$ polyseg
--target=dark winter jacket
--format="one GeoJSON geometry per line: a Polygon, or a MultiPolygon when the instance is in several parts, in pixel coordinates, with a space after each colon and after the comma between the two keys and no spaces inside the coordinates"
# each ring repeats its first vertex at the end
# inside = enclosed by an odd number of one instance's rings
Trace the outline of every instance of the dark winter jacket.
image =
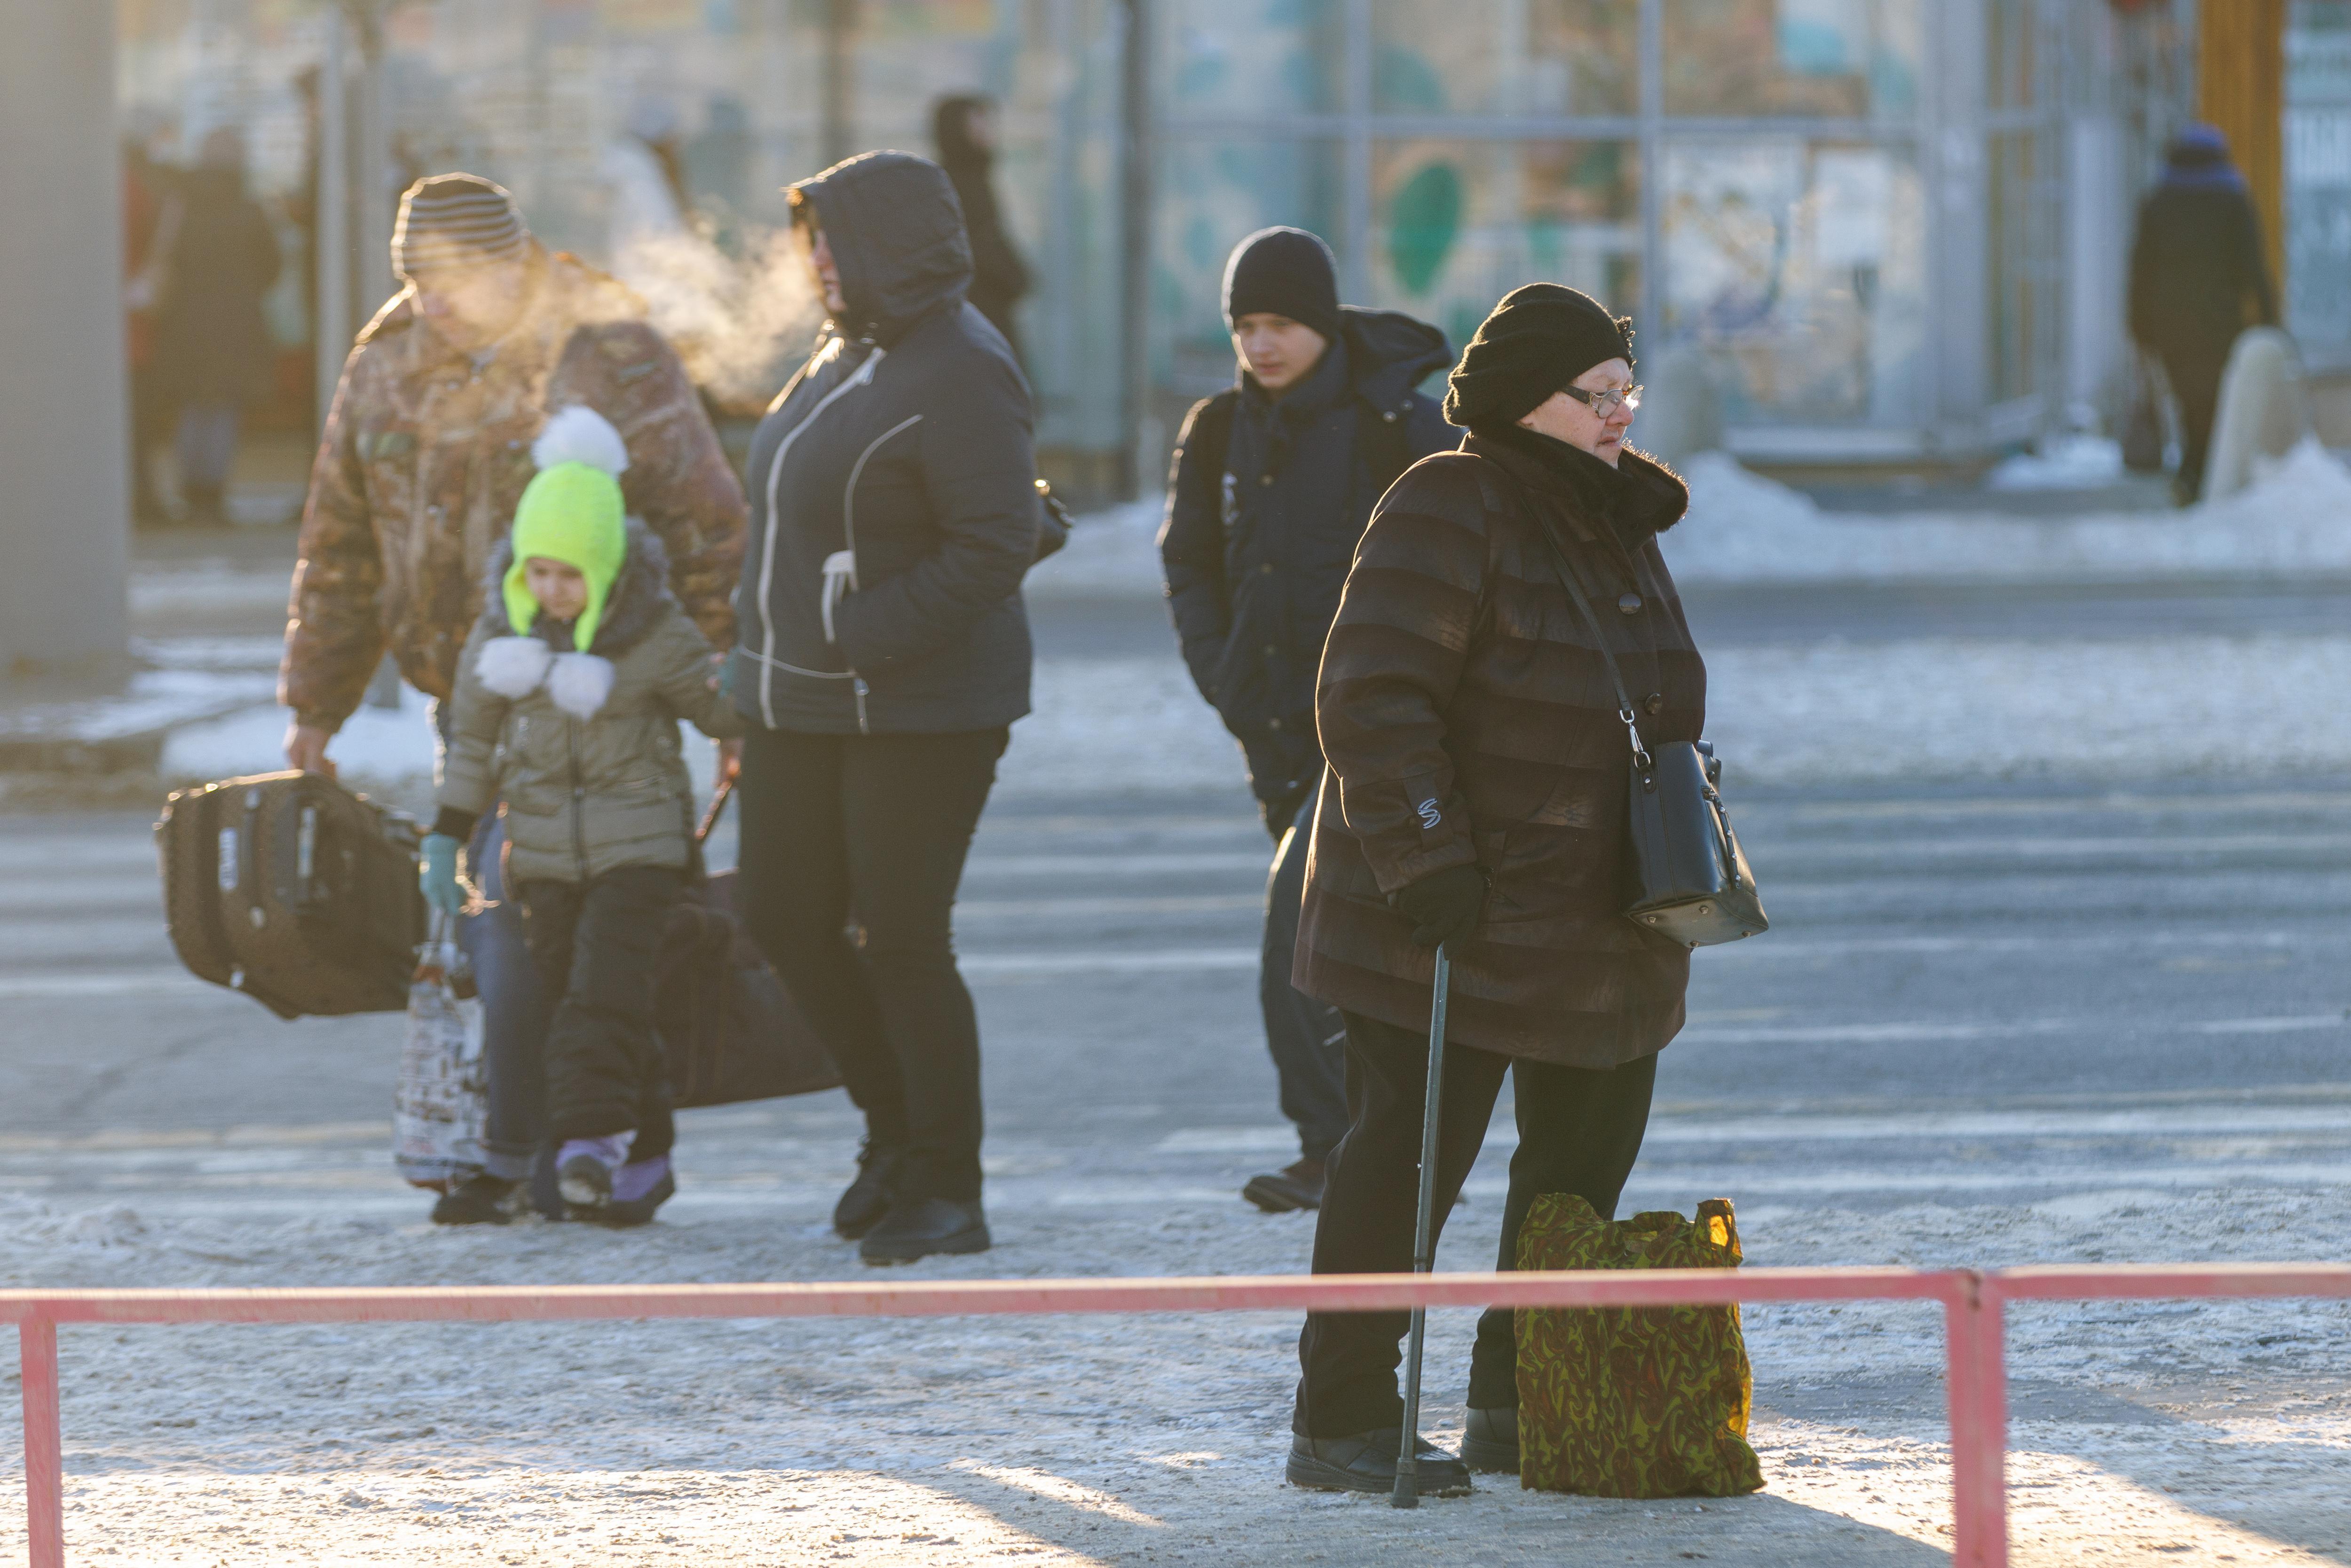
{"type": "Polygon", "coordinates": [[[275,233],[261,207],[246,192],[243,178],[235,170],[204,167],[187,172],[181,183],[182,214],[170,256],[154,355],[167,397],[199,403],[238,403],[266,394],[273,382],[273,347],[263,312],[263,299],[279,275],[280,256],[275,233]]]}
{"type": "Polygon", "coordinates": [[[739,592],[735,696],[747,716],[767,728],[821,733],[946,733],[1004,727],[1028,712],[1032,645],[1018,588],[1036,549],[1039,521],[1029,389],[1003,339],[965,298],[971,264],[951,185],[937,166],[904,153],[867,153],[791,188],[792,200],[812,210],[839,267],[846,308],[756,431],[746,471],[752,508],[749,548],[739,592]],[[841,567],[828,618],[827,560],[841,567]]]}
{"type": "Polygon", "coordinates": [[[1343,308],[1342,333],[1312,372],[1279,401],[1269,397],[1244,371],[1238,386],[1193,408],[1176,453],[1160,547],[1170,607],[1184,658],[1197,686],[1243,747],[1252,782],[1272,831],[1285,829],[1322,769],[1313,733],[1315,675],[1351,560],[1385,477],[1458,440],[1432,401],[1413,389],[1452,359],[1443,332],[1405,315],[1343,308]]]}
{"type": "Polygon", "coordinates": [[[2130,266],[2128,319],[2132,338],[2161,356],[2187,361],[2220,360],[2245,327],[2277,323],[2277,305],[2264,256],[2257,215],[2241,181],[2231,178],[2225,162],[2216,171],[2176,167],[2141,203],[2130,266]]]}
{"type": "Polygon", "coordinates": [[[965,99],[944,101],[934,125],[940,162],[949,177],[960,204],[972,257],[973,276],[966,297],[1005,337],[1019,358],[1017,306],[1032,287],[1029,269],[1006,230],[994,187],[994,153],[972,141],[967,127],[973,100],[965,99]]]}
{"type": "Polygon", "coordinates": [[[464,840],[477,817],[503,798],[510,878],[583,883],[625,864],[685,867],[690,858],[694,800],[681,747],[680,719],[719,737],[741,733],[744,727],[728,698],[713,690],[714,652],[671,590],[669,562],[660,538],[632,519],[627,555],[588,653],[609,664],[610,690],[586,718],[560,704],[569,692],[557,662],[575,653],[569,625],[541,614],[528,637],[516,636],[499,587],[512,560],[511,539],[498,543],[484,586],[484,611],[465,644],[457,674],[435,829],[464,840]],[[535,663],[545,667],[535,685],[516,677],[535,663]]]}
{"type": "Polygon", "coordinates": [[[1682,516],[1687,491],[1669,470],[1628,449],[1618,470],[1567,444],[1516,430],[1470,435],[1461,452],[1424,459],[1384,497],[1360,545],[1322,669],[1317,714],[1331,771],[1314,830],[1293,982],[1310,996],[1403,1028],[1426,1029],[1433,951],[1411,943],[1412,922],[1388,902],[1399,889],[1445,867],[1477,863],[1491,881],[1478,928],[1456,948],[1450,1005],[1452,1038],[1480,1049],[1582,1068],[1605,1069],[1662,1050],[1683,1024],[1688,952],[1628,920],[1628,738],[1593,632],[1565,590],[1554,541],[1573,568],[1636,703],[1645,742],[1695,741],[1703,730],[1707,678],[1655,536],[1682,516]]]}

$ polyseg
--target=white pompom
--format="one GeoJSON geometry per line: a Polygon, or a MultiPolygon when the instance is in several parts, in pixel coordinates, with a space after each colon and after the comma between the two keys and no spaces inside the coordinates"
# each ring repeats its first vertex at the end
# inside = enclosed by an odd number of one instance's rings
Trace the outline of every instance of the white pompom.
{"type": "Polygon", "coordinates": [[[611,695],[615,680],[615,668],[611,660],[590,653],[567,653],[554,655],[552,671],[547,682],[549,697],[561,711],[583,720],[594,717],[611,695]]]}
{"type": "Polygon", "coordinates": [[[565,462],[580,462],[617,477],[630,466],[625,441],[611,422],[590,408],[576,404],[560,409],[550,417],[531,447],[534,463],[541,471],[565,462]]]}
{"type": "Polygon", "coordinates": [[[486,640],[477,657],[476,674],[485,687],[498,695],[518,700],[537,689],[546,677],[553,653],[547,644],[536,637],[510,635],[486,640]]]}

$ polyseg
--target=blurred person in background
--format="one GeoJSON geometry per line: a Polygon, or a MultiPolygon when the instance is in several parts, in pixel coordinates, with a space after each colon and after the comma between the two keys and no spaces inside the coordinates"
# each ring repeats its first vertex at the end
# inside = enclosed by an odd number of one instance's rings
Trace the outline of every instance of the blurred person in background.
{"type": "Polygon", "coordinates": [[[180,179],[179,213],[167,237],[154,354],[161,394],[178,408],[175,453],[184,522],[215,526],[228,521],[225,501],[244,404],[268,392],[273,378],[273,344],[263,312],[263,299],[279,274],[280,254],[272,223],[246,189],[244,139],[237,128],[223,125],[204,137],[197,164],[180,179]]]}
{"type": "MultiPolygon", "coordinates": [[[[628,458],[620,481],[626,506],[664,544],[671,590],[715,648],[733,645],[733,594],[744,547],[745,503],[730,465],[674,351],[644,320],[642,302],[611,277],[538,244],[507,191],[481,176],[456,172],[419,180],[403,195],[392,243],[393,269],[404,285],[360,333],[343,371],[312,470],[292,589],[279,698],[293,714],[285,749],[290,766],[331,776],[330,739],[357,706],[387,647],[408,682],[432,697],[444,742],[460,651],[482,607],[484,574],[535,471],[530,446],[551,413],[576,403],[596,412],[622,434],[628,458]]],[[[488,1079],[487,1169],[434,1204],[436,1223],[503,1223],[542,1143],[544,1007],[503,872],[503,814],[490,810],[472,832],[465,864],[486,907],[460,925],[483,998],[488,1079]]]]}
{"type": "Polygon", "coordinates": [[[1290,979],[1317,789],[1324,764],[1314,729],[1315,675],[1353,551],[1377,499],[1413,461],[1453,445],[1458,434],[1416,384],[1451,361],[1440,329],[1404,315],[1340,306],[1332,252],[1315,235],[1279,226],[1249,235],[1229,256],[1223,300],[1238,364],[1237,384],[1192,409],[1175,455],[1160,544],[1169,602],[1184,658],[1200,691],[1243,747],[1251,786],[1277,849],[1269,875],[1259,989],[1266,1039],[1278,1072],[1280,1109],[1299,1128],[1301,1157],[1283,1170],[1254,1176],[1242,1194],[1267,1213],[1318,1207],[1327,1158],[1347,1126],[1342,1024],[1337,1010],[1298,993],[1290,979]]]}
{"type": "Polygon", "coordinates": [[[1002,333],[1019,362],[1026,363],[1018,325],[1018,305],[1031,289],[1030,271],[1007,233],[994,187],[994,165],[998,149],[998,112],[993,99],[977,94],[943,97],[934,106],[934,137],[939,162],[950,179],[962,211],[972,257],[972,280],[967,298],[1002,333]]]}
{"type": "Polygon", "coordinates": [[[2191,124],[2170,143],[2165,173],[2140,204],[2130,267],[2127,319],[2132,338],[2163,364],[2178,405],[2181,460],[2173,482],[2175,497],[2183,507],[2199,500],[2221,382],[2234,340],[2247,327],[2277,325],[2278,307],[2264,256],[2259,221],[2242,176],[2232,164],[2223,133],[2209,124],[2191,124]]]}
{"type": "Polygon", "coordinates": [[[950,917],[969,846],[1014,722],[1029,711],[1032,644],[1019,587],[1038,549],[1040,517],[1029,388],[1004,339],[967,298],[973,267],[953,185],[937,164],[898,152],[856,156],[789,189],[793,222],[830,316],[817,348],[755,432],[745,475],[752,509],[730,688],[748,720],[740,784],[738,913],[826,1045],[867,1125],[856,1176],[835,1207],[833,1227],[873,1265],[982,1251],[992,1244],[982,1205],[980,1043],[973,1003],[955,962],[950,917]]]}
{"type": "Polygon", "coordinates": [[[154,162],[142,137],[126,137],[122,149],[122,210],[125,326],[129,412],[129,461],[133,521],[141,528],[167,523],[171,517],[153,479],[152,458],[164,427],[167,410],[155,372],[156,308],[162,300],[170,242],[183,211],[165,171],[154,162]]]}

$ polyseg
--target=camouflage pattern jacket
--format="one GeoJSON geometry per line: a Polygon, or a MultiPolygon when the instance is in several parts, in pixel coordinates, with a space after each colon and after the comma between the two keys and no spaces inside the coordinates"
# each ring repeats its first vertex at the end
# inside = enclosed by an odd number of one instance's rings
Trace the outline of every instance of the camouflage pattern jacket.
{"type": "Polygon", "coordinates": [[[632,462],[622,481],[628,507],[666,546],[674,593],[714,646],[730,647],[735,638],[732,600],[745,549],[747,510],[739,484],[676,354],[643,319],[643,303],[621,284],[567,255],[550,255],[523,319],[491,348],[471,356],[449,346],[416,316],[413,287],[393,298],[360,335],[341,377],[314,465],[300,534],[278,695],[299,723],[335,731],[356,708],[387,646],[408,682],[436,698],[452,694],[461,650],[481,610],[484,571],[534,470],[528,446],[550,412],[575,402],[596,409],[622,432],[632,462]]]}

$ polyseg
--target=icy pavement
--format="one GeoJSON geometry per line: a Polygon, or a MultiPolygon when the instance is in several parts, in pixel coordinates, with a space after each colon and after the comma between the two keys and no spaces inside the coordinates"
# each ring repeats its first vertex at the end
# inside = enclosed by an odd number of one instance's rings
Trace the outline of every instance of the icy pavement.
{"type": "MultiPolygon", "coordinates": [[[[1617,1502],[1522,1493],[1505,1481],[1410,1514],[1280,1485],[1296,1322],[1272,1315],[1021,1320],[63,1331],[69,1533],[78,1558],[148,1563],[1932,1563],[1947,1536],[1938,1318],[1929,1308],[1848,1304],[1750,1312],[1767,1492],[1727,1502],[1617,1502]]],[[[1699,956],[1692,1026],[1662,1061],[1660,1103],[1625,1208],[1734,1197],[1755,1264],[2339,1258],[2351,1181],[2351,1079],[2340,956],[2351,936],[2351,807],[2340,789],[2304,784],[2097,793],[1918,790],[1763,795],[1741,809],[1779,927],[1765,940],[1699,956]]],[[[389,1169],[384,1122],[398,1019],[275,1021],[245,999],[176,977],[156,926],[150,853],[134,819],[0,821],[0,1282],[89,1284],[529,1282],[865,1277],[823,1223],[854,1142],[840,1095],[686,1113],[678,1200],[651,1231],[619,1236],[563,1226],[436,1234],[389,1169]]],[[[987,1043],[992,1254],[920,1266],[914,1278],[1296,1271],[1305,1267],[1311,1222],[1256,1216],[1236,1196],[1244,1176],[1290,1156],[1253,1021],[1254,923],[1264,841],[1230,784],[1221,794],[1001,805],[984,825],[957,923],[987,1043]]],[[[2351,1310],[2334,1302],[2020,1307],[2012,1322],[2019,1562],[2311,1563],[2351,1557],[2351,1310]]],[[[1509,1137],[1505,1113],[1447,1236],[1443,1267],[1488,1265],[1509,1137]]],[[[1470,1313],[1438,1313],[1430,1383],[1434,1430],[1457,1432],[1470,1313]]],[[[18,1526],[13,1469],[0,1472],[0,1553],[18,1526]]]]}

